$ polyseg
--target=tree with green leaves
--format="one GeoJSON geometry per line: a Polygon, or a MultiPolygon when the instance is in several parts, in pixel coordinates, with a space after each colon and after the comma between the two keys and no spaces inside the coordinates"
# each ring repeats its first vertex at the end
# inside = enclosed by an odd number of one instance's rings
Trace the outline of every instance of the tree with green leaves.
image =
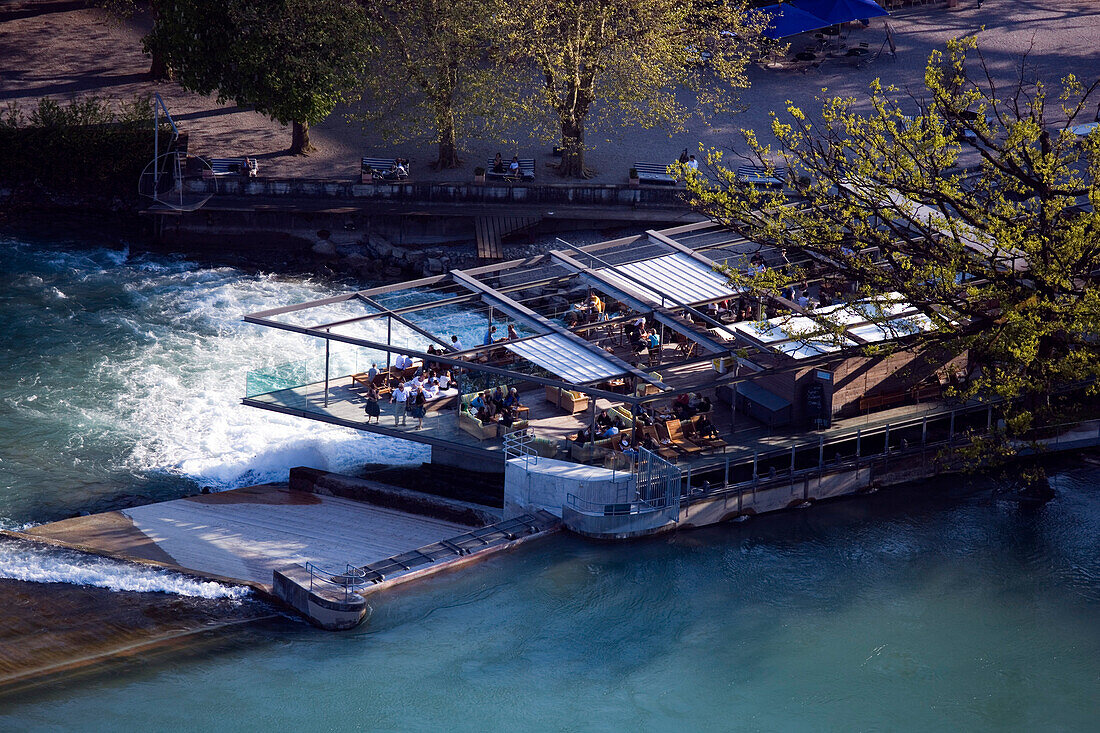
{"type": "Polygon", "coordinates": [[[523,0],[499,17],[506,55],[533,63],[539,78],[539,91],[523,101],[532,119],[552,119],[560,138],[563,154],[559,172],[562,176],[587,177],[585,164],[586,134],[592,126],[663,126],[673,133],[682,129],[684,119],[694,113],[705,115],[729,111],[735,101],[735,90],[747,87],[744,71],[752,56],[766,17],[748,10],[745,0],[523,0]]]}
{"type": "Polygon", "coordinates": [[[242,0],[177,0],[160,8],[157,25],[144,41],[146,52],[163,55],[182,87],[203,94],[216,93],[219,102],[231,100],[293,127],[291,154],[301,154],[310,151],[309,127],[325,119],[339,103],[354,99],[371,50],[365,13],[353,0],[275,0],[259,3],[242,0]]]}
{"type": "MultiPolygon", "coordinates": [[[[956,354],[968,353],[973,372],[958,397],[994,400],[1003,406],[1005,421],[999,444],[1005,447],[1037,425],[1073,417],[1058,395],[1074,390],[1071,404],[1080,404],[1081,389],[1094,394],[1100,372],[1100,294],[1095,276],[1100,270],[1100,217],[1093,208],[1100,202],[1100,128],[1087,132],[1077,126],[1092,121],[1099,81],[1084,83],[1070,74],[1053,89],[1035,78],[1024,59],[1018,72],[1021,82],[1002,88],[984,63],[973,39],[953,41],[928,59],[923,96],[910,100],[875,81],[866,100],[823,97],[819,116],[791,104],[783,117],[773,113],[774,144],[764,144],[756,134],[746,130],[747,154],[758,165],[790,168],[789,185],[778,191],[741,184],[721,153],[711,152],[707,168],[688,182],[694,206],[753,241],[773,246],[853,285],[847,301],[905,302],[920,310],[936,328],[905,342],[941,345],[956,354]]],[[[802,281],[808,273],[795,270],[734,278],[761,293],[777,292],[785,283],[802,281]]],[[[867,309],[867,318],[886,327],[890,309],[867,309]]],[[[819,339],[843,332],[822,317],[819,339]]]]}
{"type": "Polygon", "coordinates": [[[365,77],[367,93],[359,119],[369,122],[389,140],[399,142],[429,135],[435,138],[438,148],[436,169],[459,167],[459,136],[482,134],[500,120],[504,83],[503,69],[486,58],[495,5],[491,0],[470,0],[464,3],[454,3],[441,0],[363,0],[363,7],[379,34],[378,51],[365,77]]]}

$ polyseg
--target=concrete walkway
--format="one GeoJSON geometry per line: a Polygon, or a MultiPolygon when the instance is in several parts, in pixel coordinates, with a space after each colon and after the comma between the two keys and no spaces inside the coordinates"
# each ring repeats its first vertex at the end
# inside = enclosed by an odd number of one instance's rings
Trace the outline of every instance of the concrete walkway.
{"type": "Polygon", "coordinates": [[[274,486],[256,486],[66,520],[32,528],[23,534],[113,556],[160,563],[173,568],[270,589],[273,570],[292,564],[311,562],[328,569],[344,569],[346,563],[361,566],[470,531],[470,527],[341,498],[294,491],[274,486]]]}

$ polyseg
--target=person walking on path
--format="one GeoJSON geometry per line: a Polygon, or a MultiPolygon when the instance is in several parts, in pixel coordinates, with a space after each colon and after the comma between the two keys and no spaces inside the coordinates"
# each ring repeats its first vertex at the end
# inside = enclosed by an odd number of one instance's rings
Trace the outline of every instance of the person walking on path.
{"type": "Polygon", "coordinates": [[[390,401],[395,405],[394,410],[394,414],[395,426],[406,424],[406,413],[408,405],[409,392],[403,383],[393,390],[390,401]]]}

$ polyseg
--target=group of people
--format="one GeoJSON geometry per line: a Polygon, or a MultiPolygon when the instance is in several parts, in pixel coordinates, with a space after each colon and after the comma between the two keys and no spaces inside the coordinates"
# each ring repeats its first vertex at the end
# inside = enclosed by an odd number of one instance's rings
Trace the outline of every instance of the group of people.
{"type": "MultiPolygon", "coordinates": [[[[393,385],[389,402],[394,405],[394,414],[395,426],[407,424],[407,417],[411,416],[418,420],[416,430],[423,429],[423,420],[426,414],[426,403],[443,395],[452,386],[453,378],[450,371],[443,367],[429,368],[420,367],[409,380],[397,379],[393,385]]],[[[380,391],[375,384],[375,377],[378,373],[377,364],[372,364],[369,374],[371,383],[366,399],[365,409],[368,425],[373,417],[377,425],[380,419],[380,391]]],[[[398,355],[397,370],[403,370],[413,365],[410,357],[398,355]]]]}
{"type": "Polygon", "coordinates": [[[519,409],[524,407],[521,403],[517,389],[513,387],[506,390],[501,385],[494,390],[486,390],[476,395],[470,402],[470,408],[476,418],[484,423],[497,421],[509,428],[518,418],[519,409]]]}
{"type": "Polygon", "coordinates": [[[574,303],[564,317],[567,326],[572,327],[579,324],[600,322],[605,316],[607,305],[595,292],[590,292],[589,296],[583,301],[579,303],[574,303]]]}
{"type": "Polygon", "coordinates": [[[688,420],[697,415],[703,415],[711,413],[713,409],[713,405],[709,397],[702,396],[700,393],[681,393],[674,401],[672,405],[672,412],[675,417],[680,420],[688,420]]]}
{"type": "Polygon", "coordinates": [[[505,163],[499,150],[494,158],[491,170],[493,174],[506,175],[514,177],[519,177],[521,173],[518,155],[514,155],[512,159],[509,163],[505,163]]]}

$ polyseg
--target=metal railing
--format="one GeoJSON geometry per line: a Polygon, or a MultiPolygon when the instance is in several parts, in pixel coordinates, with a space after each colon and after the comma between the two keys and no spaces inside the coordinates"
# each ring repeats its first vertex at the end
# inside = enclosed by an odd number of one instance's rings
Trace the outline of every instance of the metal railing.
{"type": "Polygon", "coordinates": [[[529,445],[535,436],[532,428],[522,428],[505,434],[503,440],[503,447],[506,459],[522,458],[525,469],[532,464],[537,465],[540,455],[529,445]]]}
{"type": "Polygon", "coordinates": [[[343,589],[345,603],[355,594],[354,588],[366,585],[366,570],[347,564],[345,570],[341,572],[332,572],[318,566],[311,562],[307,562],[306,567],[310,573],[310,591],[313,592],[315,582],[327,584],[343,589]]]}

